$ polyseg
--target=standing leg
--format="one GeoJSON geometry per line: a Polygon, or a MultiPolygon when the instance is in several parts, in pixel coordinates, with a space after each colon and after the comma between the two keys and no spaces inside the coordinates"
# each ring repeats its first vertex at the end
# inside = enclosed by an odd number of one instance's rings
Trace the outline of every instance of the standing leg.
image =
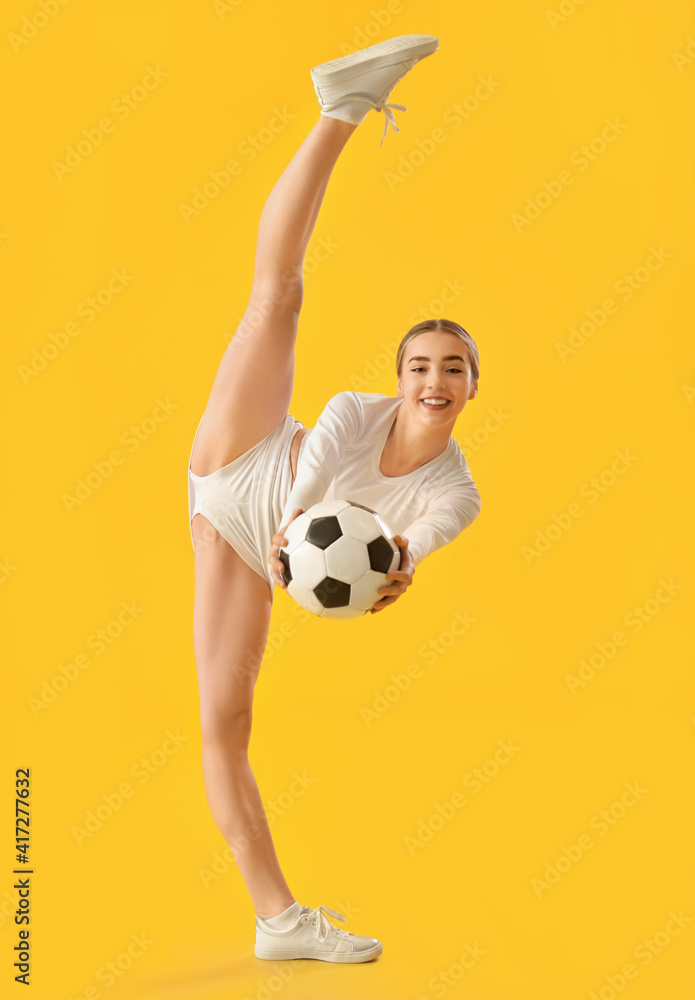
{"type": "Polygon", "coordinates": [[[303,295],[302,264],[332,170],[348,139],[357,126],[321,115],[270,192],[260,217],[250,300],[239,326],[221,360],[198,432],[192,456],[191,468],[196,475],[206,475],[228,463],[264,438],[283,420],[288,411],[294,383],[294,347],[303,295]]]}
{"type": "Polygon", "coordinates": [[[295,901],[280,868],[257,784],[247,756],[251,730],[253,693],[267,639],[272,603],[268,582],[253,571],[201,513],[195,515],[192,524],[195,547],[195,593],[193,631],[198,680],[202,744],[202,761],[206,798],[216,825],[228,843],[257,913],[262,916],[274,916],[295,901]]]}

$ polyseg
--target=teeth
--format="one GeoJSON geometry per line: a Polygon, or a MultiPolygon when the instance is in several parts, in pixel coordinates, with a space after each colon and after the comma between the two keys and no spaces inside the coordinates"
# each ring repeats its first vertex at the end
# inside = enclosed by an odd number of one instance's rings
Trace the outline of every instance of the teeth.
{"type": "Polygon", "coordinates": [[[442,406],[447,404],[449,400],[439,400],[431,398],[422,400],[423,402],[429,405],[442,406]]]}

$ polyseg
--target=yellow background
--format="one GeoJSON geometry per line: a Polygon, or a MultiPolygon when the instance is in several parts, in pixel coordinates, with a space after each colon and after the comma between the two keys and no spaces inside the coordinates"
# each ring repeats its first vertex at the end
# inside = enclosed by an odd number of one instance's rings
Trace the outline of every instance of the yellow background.
{"type": "Polygon", "coordinates": [[[32,997],[61,1000],[97,986],[101,997],[465,998],[491,1000],[608,998],[690,1000],[695,996],[693,862],[693,431],[695,362],[692,332],[695,3],[603,0],[451,3],[446,0],[327,4],[318,0],[245,0],[216,9],[211,0],[70,0],[21,43],[11,41],[42,8],[16,0],[2,4],[3,261],[7,318],[2,371],[4,684],[0,912],[3,992],[25,995],[13,981],[13,770],[32,767],[32,997]],[[254,907],[204,799],[191,623],[194,584],[185,477],[190,448],[219,360],[248,299],[258,218],[270,188],[318,115],[309,69],[352,48],[411,31],[437,34],[441,48],[398,84],[390,99],[407,106],[380,149],[383,115],[367,115],[334,171],[308,254],[335,245],[307,274],[291,413],[311,427],[331,394],[351,388],[396,395],[394,363],[379,355],[423,315],[447,315],[470,330],[481,352],[480,390],[455,427],[482,498],[482,514],[461,537],[423,562],[408,593],[384,613],[347,623],[304,620],[287,594],[276,592],[269,649],[257,684],[251,758],[284,872],[299,902],[349,914],[347,929],[381,938],[385,953],[367,966],[283,963],[284,972],[253,957],[254,907]],[[198,215],[185,221],[179,207],[235,157],[243,168],[198,215]],[[55,164],[106,116],[115,127],[72,171],[58,178],[55,164]],[[566,678],[621,629],[628,641],[573,693],[566,678]],[[116,448],[124,460],[69,513],[63,498],[116,448]],[[609,297],[618,308],[564,361],[557,348],[609,297]],[[114,267],[133,278],[90,323],[80,305],[107,285],[114,267]],[[126,781],[134,792],[81,843],[74,831],[126,781]],[[97,977],[139,934],[151,943],[111,987],[97,977]],[[519,232],[514,221],[565,169],[574,179],[519,232]],[[240,159],[242,143],[266,129],[277,108],[294,117],[252,159],[240,159]],[[113,111],[150,68],[167,74],[126,117],[113,111]],[[502,740],[519,749],[475,792],[466,776],[492,759],[502,740]],[[82,653],[91,663],[38,711],[33,701],[82,653]],[[21,374],[71,320],[81,329],[32,377],[21,374]],[[102,652],[90,637],[116,620],[124,602],[141,609],[102,652]],[[574,504],[583,511],[535,559],[523,555],[574,504]],[[635,460],[591,501],[588,484],[626,450],[635,460]],[[540,892],[535,883],[588,834],[593,845],[540,892]],[[476,621],[431,663],[422,644],[447,643],[458,613],[476,621]],[[399,697],[389,685],[414,662],[422,672],[399,697]],[[468,802],[443,824],[432,820],[458,790],[468,802]],[[389,688],[388,709],[366,724],[363,711],[389,688]],[[627,127],[600,149],[607,118],[627,127]],[[161,398],[172,404],[166,421],[147,423],[161,398]],[[475,107],[480,76],[500,85],[475,107]],[[615,286],[636,273],[637,291],[623,299],[615,286]],[[295,771],[312,784],[288,803],[295,771]],[[648,608],[640,631],[626,623],[635,607],[648,608]],[[611,808],[616,820],[602,834],[594,817],[611,808]],[[122,440],[133,424],[145,430],[130,451],[122,440]],[[635,782],[643,792],[621,811],[620,799],[635,782]],[[657,269],[643,271],[653,249],[666,251],[657,269]],[[438,127],[446,137],[431,150],[426,141],[438,127]],[[460,288],[449,305],[436,300],[451,286],[460,288]],[[626,962],[637,972],[617,991],[626,962]],[[645,962],[645,938],[662,942],[645,962]],[[423,825],[432,837],[409,851],[423,825]],[[579,149],[596,143],[584,170],[579,149]]]}

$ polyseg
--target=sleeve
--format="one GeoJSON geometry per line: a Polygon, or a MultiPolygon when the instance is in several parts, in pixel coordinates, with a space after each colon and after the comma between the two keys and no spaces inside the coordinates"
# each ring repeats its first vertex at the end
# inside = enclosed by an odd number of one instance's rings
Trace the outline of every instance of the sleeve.
{"type": "Polygon", "coordinates": [[[302,460],[283,511],[279,527],[286,525],[293,511],[298,508],[305,510],[323,499],[338,470],[342,455],[359,437],[363,422],[360,404],[355,391],[343,391],[330,399],[307,438],[302,455],[302,460]]]}
{"type": "Polygon", "coordinates": [[[401,532],[409,541],[409,548],[416,567],[427,555],[454,540],[480,513],[481,499],[472,478],[467,486],[446,491],[437,496],[430,504],[425,513],[410,524],[408,528],[401,532]]]}

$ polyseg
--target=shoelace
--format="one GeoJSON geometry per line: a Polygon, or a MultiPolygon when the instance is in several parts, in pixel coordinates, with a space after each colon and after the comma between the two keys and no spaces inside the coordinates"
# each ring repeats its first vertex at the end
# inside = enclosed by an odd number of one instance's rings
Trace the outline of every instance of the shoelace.
{"type": "Polygon", "coordinates": [[[384,142],[390,124],[395,134],[400,131],[395,122],[395,116],[392,109],[397,109],[404,112],[408,110],[406,107],[396,103],[388,103],[380,104],[374,101],[370,98],[361,94],[351,94],[340,98],[330,103],[323,105],[323,110],[330,111],[349,101],[361,100],[370,104],[378,111],[383,111],[385,119],[384,128],[379,146],[384,142]]]}
{"type": "Polygon", "coordinates": [[[313,916],[315,924],[317,941],[324,941],[328,936],[332,932],[348,937],[348,933],[334,926],[327,918],[325,914],[332,916],[342,922],[346,920],[345,916],[325,906],[320,906],[311,912],[309,917],[313,916]]]}

